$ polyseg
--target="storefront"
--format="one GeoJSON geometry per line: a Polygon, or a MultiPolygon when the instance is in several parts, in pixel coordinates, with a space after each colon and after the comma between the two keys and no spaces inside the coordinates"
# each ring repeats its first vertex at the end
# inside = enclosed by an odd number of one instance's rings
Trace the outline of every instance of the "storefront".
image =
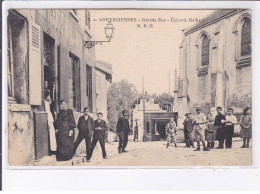
{"type": "Polygon", "coordinates": [[[177,125],[177,123],[178,113],[174,112],[150,112],[145,114],[145,122],[146,120],[145,132],[147,140],[148,141],[156,141],[165,140],[166,138],[166,133],[165,129],[168,122],[169,122],[170,118],[174,118],[174,119],[177,125]]]}

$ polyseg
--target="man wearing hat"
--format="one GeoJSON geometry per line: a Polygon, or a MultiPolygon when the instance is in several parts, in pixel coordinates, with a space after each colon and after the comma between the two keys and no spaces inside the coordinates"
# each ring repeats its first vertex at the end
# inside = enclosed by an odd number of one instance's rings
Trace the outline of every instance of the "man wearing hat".
{"type": "Polygon", "coordinates": [[[205,147],[205,137],[206,121],[206,115],[201,112],[202,108],[201,106],[195,106],[197,114],[195,117],[194,125],[194,133],[195,139],[197,142],[197,149],[193,150],[196,151],[200,151],[200,141],[202,142],[203,146],[203,151],[210,151],[209,149],[205,147]]]}
{"type": "Polygon", "coordinates": [[[191,145],[194,149],[194,144],[192,139],[191,134],[193,131],[193,121],[191,117],[191,113],[189,112],[188,112],[185,114],[186,118],[183,123],[184,127],[184,134],[186,146],[188,149],[191,145]]]}
{"type": "Polygon", "coordinates": [[[116,126],[116,131],[119,137],[119,144],[118,151],[119,153],[124,152],[128,152],[125,149],[127,145],[128,141],[128,134],[130,131],[130,127],[129,122],[127,118],[127,110],[123,110],[122,113],[123,116],[122,117],[118,119],[117,128],[116,126]]]}

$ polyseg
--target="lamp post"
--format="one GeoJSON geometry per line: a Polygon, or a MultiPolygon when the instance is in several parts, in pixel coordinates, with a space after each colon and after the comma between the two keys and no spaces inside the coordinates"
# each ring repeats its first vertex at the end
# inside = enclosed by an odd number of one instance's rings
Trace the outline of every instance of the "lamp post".
{"type": "Polygon", "coordinates": [[[89,49],[93,47],[97,44],[103,45],[101,44],[104,42],[111,42],[109,41],[113,38],[114,30],[116,28],[114,28],[112,23],[110,21],[109,24],[108,22],[104,28],[105,32],[105,33],[107,40],[105,41],[85,41],[84,46],[85,44],[85,47],[89,49]]]}

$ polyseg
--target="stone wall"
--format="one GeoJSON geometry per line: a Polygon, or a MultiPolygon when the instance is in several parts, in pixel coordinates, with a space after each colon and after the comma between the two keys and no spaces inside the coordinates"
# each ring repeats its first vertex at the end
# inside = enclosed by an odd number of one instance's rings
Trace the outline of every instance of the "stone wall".
{"type": "Polygon", "coordinates": [[[9,165],[15,165],[13,166],[19,165],[19,166],[23,165],[27,165],[34,160],[35,156],[34,155],[34,137],[33,116],[31,110],[31,106],[27,105],[26,105],[13,104],[9,106],[8,117],[8,157],[9,165]]]}
{"type": "MultiPolygon", "coordinates": [[[[252,82],[251,61],[249,66],[238,67],[239,59],[235,56],[239,54],[237,46],[241,43],[238,41],[237,34],[234,29],[243,16],[244,15],[250,17],[250,10],[245,10],[206,26],[191,33],[186,33],[183,41],[180,47],[180,80],[184,80],[183,88],[178,89],[185,92],[180,98],[179,101],[184,97],[188,95],[191,103],[189,104],[190,110],[182,110],[182,112],[190,111],[195,114],[195,106],[200,104],[203,108],[203,112],[206,114],[211,111],[215,111],[215,107],[220,106],[227,108],[231,106],[233,108],[240,111],[246,106],[250,106],[252,99],[252,82]],[[201,66],[201,61],[200,57],[201,53],[201,35],[206,34],[210,40],[209,47],[209,66],[205,68],[201,66]]],[[[179,117],[183,117],[180,114],[179,117]]]]}

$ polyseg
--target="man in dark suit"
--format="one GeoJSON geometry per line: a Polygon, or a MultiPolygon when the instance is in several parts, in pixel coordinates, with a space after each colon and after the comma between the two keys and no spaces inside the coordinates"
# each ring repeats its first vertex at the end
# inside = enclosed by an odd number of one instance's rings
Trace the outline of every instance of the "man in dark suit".
{"type": "Polygon", "coordinates": [[[105,149],[105,132],[108,130],[106,122],[102,119],[103,115],[100,111],[97,115],[98,119],[94,121],[94,128],[93,139],[91,145],[91,156],[92,156],[94,148],[95,148],[97,141],[99,141],[102,151],[102,153],[103,159],[107,159],[107,157],[105,149]]]}
{"type": "Polygon", "coordinates": [[[128,141],[128,134],[130,131],[129,120],[128,122],[127,115],[127,110],[124,110],[122,111],[123,117],[119,118],[118,120],[117,127],[116,131],[119,137],[119,144],[118,151],[119,153],[124,152],[128,152],[125,149],[127,145],[128,141]]]}
{"type": "Polygon", "coordinates": [[[93,120],[89,115],[89,108],[87,107],[85,107],[83,111],[84,113],[84,115],[80,117],[78,123],[78,127],[79,133],[77,138],[74,144],[74,155],[77,149],[77,148],[82,141],[84,139],[85,139],[86,149],[87,162],[91,161],[90,160],[91,154],[91,140],[93,128],[93,120]]]}

